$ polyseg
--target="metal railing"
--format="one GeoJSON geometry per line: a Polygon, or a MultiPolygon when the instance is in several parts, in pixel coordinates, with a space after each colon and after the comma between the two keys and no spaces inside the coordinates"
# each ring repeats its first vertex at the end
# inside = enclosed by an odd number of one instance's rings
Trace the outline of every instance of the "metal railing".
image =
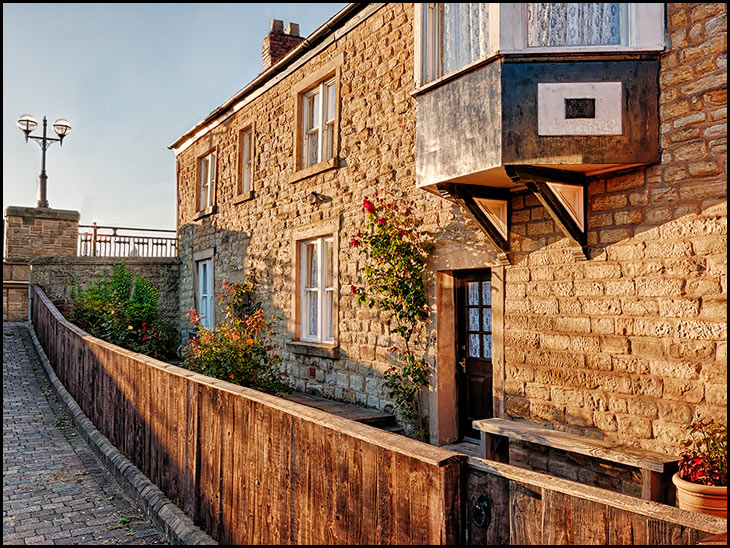
{"type": "Polygon", "coordinates": [[[91,225],[79,225],[79,233],[77,255],[84,257],[175,257],[177,253],[177,239],[175,230],[99,226],[95,223],[91,225]],[[161,235],[152,235],[148,233],[153,233],[161,235]]]}

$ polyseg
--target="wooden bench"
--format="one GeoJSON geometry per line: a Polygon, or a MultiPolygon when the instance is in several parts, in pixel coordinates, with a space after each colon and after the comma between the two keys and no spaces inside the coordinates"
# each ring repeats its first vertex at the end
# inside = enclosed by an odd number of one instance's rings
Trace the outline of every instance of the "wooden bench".
{"type": "Polygon", "coordinates": [[[675,492],[671,480],[672,475],[676,472],[678,458],[648,450],[623,446],[551,429],[532,423],[494,418],[474,421],[472,426],[481,432],[483,458],[500,462],[509,463],[509,439],[533,443],[556,449],[580,454],[639,468],[642,475],[642,498],[667,504],[674,505],[675,492]]]}

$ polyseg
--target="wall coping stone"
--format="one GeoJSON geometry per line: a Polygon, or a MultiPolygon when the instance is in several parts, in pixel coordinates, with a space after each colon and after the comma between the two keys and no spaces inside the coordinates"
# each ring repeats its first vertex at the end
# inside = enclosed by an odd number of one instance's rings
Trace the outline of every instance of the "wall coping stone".
{"type": "Polygon", "coordinates": [[[67,256],[42,256],[34,258],[30,262],[31,265],[47,265],[60,264],[64,265],[73,264],[100,265],[107,265],[111,266],[123,261],[125,265],[156,264],[165,265],[178,265],[182,263],[179,257],[89,257],[67,256]]]}
{"type": "Polygon", "coordinates": [[[21,206],[8,206],[3,213],[6,218],[11,216],[22,217],[28,217],[44,219],[63,220],[77,222],[80,220],[80,212],[72,210],[65,210],[49,208],[37,208],[21,206]]]}

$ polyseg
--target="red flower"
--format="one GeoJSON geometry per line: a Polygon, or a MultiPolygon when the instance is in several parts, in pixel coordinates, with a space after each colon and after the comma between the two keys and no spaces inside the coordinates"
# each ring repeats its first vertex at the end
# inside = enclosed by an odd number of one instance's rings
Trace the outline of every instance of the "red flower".
{"type": "Polygon", "coordinates": [[[384,218],[377,218],[376,221],[379,225],[384,225],[386,222],[384,218]]]}
{"type": "Polygon", "coordinates": [[[352,247],[356,247],[359,245],[359,241],[355,238],[353,237],[350,242],[350,244],[352,247]]]}
{"type": "Polygon", "coordinates": [[[353,285],[351,285],[351,290],[353,295],[355,295],[357,292],[356,287],[353,285]]]}
{"type": "Polygon", "coordinates": [[[141,340],[142,342],[146,341],[148,337],[146,336],[144,336],[141,340]]]}
{"type": "Polygon", "coordinates": [[[142,326],[146,326],[147,325],[146,322],[142,322],[142,326]]]}
{"type": "Polygon", "coordinates": [[[372,203],[367,197],[364,197],[363,203],[363,207],[365,208],[368,213],[375,213],[376,209],[374,205],[372,203]]]}
{"type": "Polygon", "coordinates": [[[232,375],[231,373],[230,378],[233,379],[234,377],[233,373],[232,375]]]}

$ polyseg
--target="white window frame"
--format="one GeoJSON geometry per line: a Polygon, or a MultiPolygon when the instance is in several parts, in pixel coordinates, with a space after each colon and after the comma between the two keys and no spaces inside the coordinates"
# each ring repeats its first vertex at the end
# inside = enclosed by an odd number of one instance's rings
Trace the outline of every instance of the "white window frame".
{"type": "Polygon", "coordinates": [[[198,177],[199,211],[204,211],[213,205],[215,185],[216,161],[216,154],[214,150],[198,159],[198,177]]]}
{"type": "Polygon", "coordinates": [[[197,272],[197,299],[198,313],[202,325],[210,330],[215,326],[214,293],[213,259],[204,259],[197,262],[196,266],[197,272]]]}
{"type": "MultiPolygon", "coordinates": [[[[664,51],[666,46],[665,31],[665,8],[663,3],[621,3],[621,44],[617,45],[533,47],[527,47],[527,3],[489,3],[489,42],[488,55],[451,73],[457,74],[500,54],[550,53],[603,52],[609,53],[637,51],[664,51]]],[[[451,75],[442,73],[441,58],[441,36],[440,3],[417,3],[415,22],[415,82],[417,88],[430,84],[451,75]]]]}
{"type": "Polygon", "coordinates": [[[299,265],[300,285],[299,289],[300,303],[300,341],[327,344],[334,344],[335,339],[336,311],[335,297],[336,277],[335,265],[336,265],[334,236],[330,235],[304,240],[299,243],[299,265]],[[317,278],[311,288],[307,286],[308,269],[307,250],[309,246],[313,246],[318,267],[317,278]],[[307,294],[313,295],[317,303],[317,327],[315,335],[310,334],[310,323],[307,294]],[[326,253],[327,243],[331,246],[333,256],[329,266],[331,270],[331,284],[327,285],[326,253]],[[325,332],[325,326],[329,326],[331,330],[330,334],[325,332]]]}
{"type": "Polygon", "coordinates": [[[303,93],[301,97],[302,121],[302,141],[301,170],[334,158],[335,138],[335,130],[337,107],[337,87],[336,78],[332,77],[321,82],[317,85],[303,93]],[[316,159],[310,163],[310,142],[316,138],[316,159]],[[310,106],[318,96],[319,104],[316,113],[310,106]],[[332,100],[331,113],[329,107],[332,100]],[[316,123],[312,120],[316,115],[316,123]]]}
{"type": "Polygon", "coordinates": [[[254,133],[253,126],[249,126],[241,131],[240,142],[241,149],[240,178],[240,183],[239,194],[246,194],[252,191],[253,187],[254,146],[254,133]]]}

